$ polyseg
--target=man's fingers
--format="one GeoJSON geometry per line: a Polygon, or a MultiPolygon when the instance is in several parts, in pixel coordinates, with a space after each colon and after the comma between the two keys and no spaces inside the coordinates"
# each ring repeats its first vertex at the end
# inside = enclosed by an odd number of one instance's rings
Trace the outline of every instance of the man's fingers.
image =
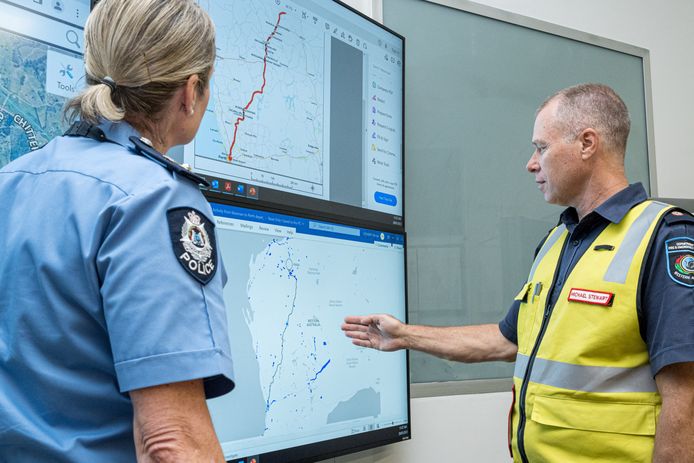
{"type": "Polygon", "coordinates": [[[369,338],[368,334],[366,332],[360,331],[345,331],[345,335],[353,339],[368,340],[369,338]]]}
{"type": "Polygon", "coordinates": [[[348,323],[344,323],[341,328],[344,331],[361,331],[365,332],[369,329],[367,325],[354,324],[348,323]]]}
{"type": "Polygon", "coordinates": [[[360,347],[364,347],[369,348],[373,347],[371,342],[367,340],[353,339],[352,342],[353,344],[358,346],[360,347]]]}
{"type": "Polygon", "coordinates": [[[367,325],[371,323],[372,323],[372,317],[370,316],[347,316],[344,321],[348,324],[367,325]]]}

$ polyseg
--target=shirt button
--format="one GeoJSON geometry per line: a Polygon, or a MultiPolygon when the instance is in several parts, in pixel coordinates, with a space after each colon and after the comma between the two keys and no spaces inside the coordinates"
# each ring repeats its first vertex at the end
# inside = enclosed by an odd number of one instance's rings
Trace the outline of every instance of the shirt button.
{"type": "Polygon", "coordinates": [[[562,279],[558,279],[555,284],[557,287],[561,287],[563,283],[562,279]]]}
{"type": "Polygon", "coordinates": [[[580,240],[573,240],[572,243],[573,246],[578,246],[580,244],[580,240]]]}

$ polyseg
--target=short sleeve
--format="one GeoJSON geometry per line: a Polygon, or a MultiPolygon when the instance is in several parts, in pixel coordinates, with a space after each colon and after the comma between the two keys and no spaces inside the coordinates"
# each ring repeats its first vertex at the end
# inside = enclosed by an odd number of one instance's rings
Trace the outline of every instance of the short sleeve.
{"type": "MultiPolygon", "coordinates": [[[[521,301],[520,299],[516,298],[511,305],[504,319],[499,322],[499,328],[503,336],[516,345],[518,344],[517,325],[518,317],[521,301]]],[[[534,253],[535,258],[549,236],[553,229],[550,229],[537,246],[534,253]]],[[[527,288],[527,282],[524,283],[522,290],[527,288]]]]}
{"type": "Polygon", "coordinates": [[[499,322],[499,328],[503,336],[516,345],[518,343],[517,338],[517,327],[518,313],[520,305],[520,301],[514,300],[507,313],[504,319],[499,322]]]}
{"type": "Polygon", "coordinates": [[[652,372],[654,376],[664,367],[673,363],[694,362],[694,218],[687,214],[679,213],[670,213],[664,220],[652,243],[644,271],[639,318],[642,336],[648,346],[652,372]]]}
{"type": "Polygon", "coordinates": [[[225,271],[209,267],[221,265],[214,238],[214,224],[210,206],[193,183],[170,180],[146,190],[131,194],[107,209],[109,224],[96,257],[104,314],[111,346],[117,379],[121,392],[163,384],[203,378],[208,399],[233,390],[233,367],[230,352],[225,309],[222,294],[225,271]],[[181,220],[178,236],[172,229],[172,220],[181,220]],[[199,247],[182,247],[182,236],[199,247]],[[196,278],[195,271],[208,273],[196,278]]]}

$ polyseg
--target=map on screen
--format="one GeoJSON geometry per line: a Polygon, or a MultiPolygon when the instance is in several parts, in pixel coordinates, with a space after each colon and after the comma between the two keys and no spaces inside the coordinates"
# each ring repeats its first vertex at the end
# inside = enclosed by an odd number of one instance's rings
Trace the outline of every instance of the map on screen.
{"type": "Polygon", "coordinates": [[[89,1],[37,2],[33,0],[0,0],[0,75],[0,167],[26,153],[37,149],[66,130],[66,125],[63,120],[63,108],[66,101],[77,93],[83,84],[84,68],[81,55],[82,30],[89,11],[89,1]]]}
{"type": "Polygon", "coordinates": [[[322,150],[323,122],[323,58],[324,38],[321,29],[301,26],[272,2],[254,1],[242,1],[226,6],[212,2],[210,8],[216,22],[219,52],[214,79],[214,89],[210,102],[213,117],[209,118],[197,140],[196,150],[200,157],[231,162],[256,179],[320,194],[324,185],[324,154],[322,150]],[[233,9],[230,15],[213,14],[219,8],[233,9]],[[239,17],[253,19],[240,21],[239,17]]]}
{"type": "Polygon", "coordinates": [[[212,203],[219,246],[229,279],[224,291],[237,386],[232,393],[209,402],[213,421],[227,458],[239,458],[351,435],[408,424],[406,353],[386,353],[355,347],[339,328],[346,315],[387,311],[401,319],[405,318],[404,272],[404,239],[400,235],[212,203]]]}
{"type": "Polygon", "coordinates": [[[402,216],[402,40],[333,1],[288,0],[199,0],[214,20],[217,32],[217,55],[209,105],[194,143],[185,147],[184,159],[198,172],[218,179],[228,179],[302,196],[330,201],[402,216]]]}

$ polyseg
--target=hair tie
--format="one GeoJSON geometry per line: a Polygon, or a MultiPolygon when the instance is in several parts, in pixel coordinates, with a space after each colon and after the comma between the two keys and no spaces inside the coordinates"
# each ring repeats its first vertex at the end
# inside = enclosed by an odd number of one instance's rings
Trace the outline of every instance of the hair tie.
{"type": "Polygon", "coordinates": [[[106,76],[99,82],[109,87],[111,90],[111,92],[115,92],[117,88],[117,84],[116,83],[110,76],[106,76]]]}

